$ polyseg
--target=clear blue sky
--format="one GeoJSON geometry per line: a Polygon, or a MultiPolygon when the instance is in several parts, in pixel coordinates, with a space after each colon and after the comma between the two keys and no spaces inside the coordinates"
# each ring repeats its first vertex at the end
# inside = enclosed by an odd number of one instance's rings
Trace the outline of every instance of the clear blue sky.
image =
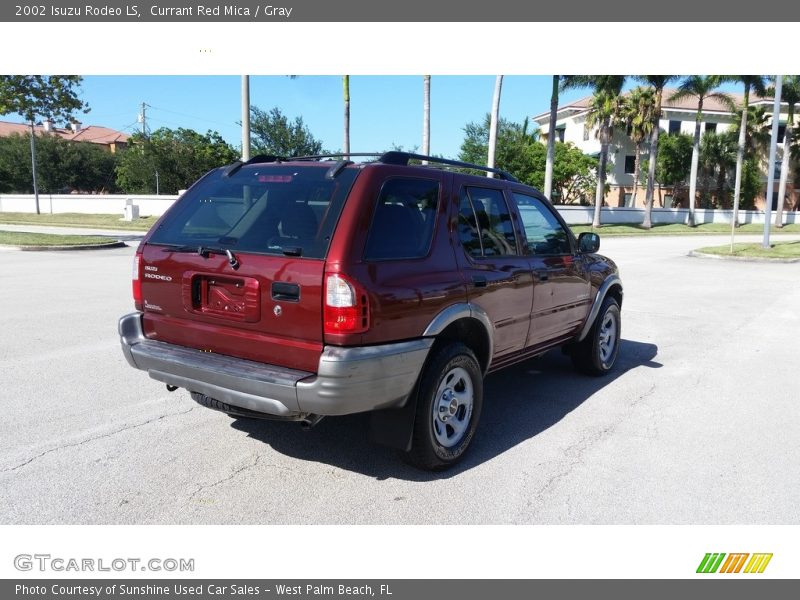
{"type": "MultiPolygon", "coordinates": [[[[82,98],[90,104],[91,112],[81,118],[85,124],[103,125],[130,133],[138,129],[137,117],[142,101],[151,107],[147,109],[148,127],[185,127],[204,132],[209,129],[216,130],[228,141],[238,147],[240,143],[240,76],[85,76],[82,87],[82,98]]],[[[351,151],[382,151],[396,144],[408,149],[421,145],[423,84],[421,76],[351,76],[351,151]]],[[[342,145],[342,81],[340,76],[301,76],[294,78],[275,76],[251,76],[251,104],[267,109],[277,106],[289,117],[301,116],[312,133],[323,142],[327,150],[339,150],[342,145]]],[[[457,156],[463,136],[463,128],[468,122],[481,120],[491,107],[495,76],[433,76],[431,88],[431,152],[449,157],[457,156]]],[[[501,117],[520,122],[527,116],[548,111],[552,78],[545,76],[505,76],[501,104],[501,117]]],[[[587,91],[573,91],[564,95],[564,101],[586,95],[587,91]]]]}
{"type": "MultiPolygon", "coordinates": [[[[236,147],[240,147],[241,81],[240,76],[85,76],[81,90],[81,97],[90,104],[91,111],[81,117],[84,124],[102,125],[132,134],[140,128],[137,119],[142,101],[148,105],[146,112],[149,129],[186,127],[200,131],[215,130],[236,147]]],[[[406,150],[421,146],[422,126],[422,76],[351,76],[351,151],[382,151],[398,144],[406,150]]],[[[282,76],[250,76],[251,104],[267,110],[277,105],[290,119],[300,115],[309,129],[332,152],[342,147],[342,81],[340,76],[303,76],[293,78],[282,76]]],[[[458,154],[466,123],[482,120],[491,107],[495,76],[435,76],[431,78],[431,153],[455,158],[458,154]]],[[[516,122],[549,110],[552,76],[505,76],[503,85],[500,116],[516,122]]],[[[560,104],[588,95],[589,90],[573,90],[562,94],[560,104]]],[[[725,85],[726,91],[739,91],[735,85],[725,85]]]]}

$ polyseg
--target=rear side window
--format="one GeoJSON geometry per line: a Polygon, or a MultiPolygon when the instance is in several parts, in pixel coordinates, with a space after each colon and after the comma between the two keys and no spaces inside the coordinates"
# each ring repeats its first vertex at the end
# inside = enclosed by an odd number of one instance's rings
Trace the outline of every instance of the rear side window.
{"type": "Polygon", "coordinates": [[[463,246],[469,255],[475,257],[487,257],[517,255],[516,237],[510,213],[504,197],[500,190],[474,187],[469,187],[462,191],[459,208],[459,235],[463,246]]]}
{"type": "Polygon", "coordinates": [[[174,246],[206,246],[242,252],[324,258],[335,226],[347,195],[356,176],[355,170],[346,169],[333,179],[326,178],[326,168],[252,165],[244,167],[230,177],[222,176],[222,169],[209,174],[181,198],[150,239],[150,243],[174,246]]]}
{"type": "Polygon", "coordinates": [[[383,184],[377,202],[369,233],[364,255],[365,260],[382,260],[420,258],[428,254],[433,234],[439,198],[439,181],[413,178],[391,178],[383,184]]]}

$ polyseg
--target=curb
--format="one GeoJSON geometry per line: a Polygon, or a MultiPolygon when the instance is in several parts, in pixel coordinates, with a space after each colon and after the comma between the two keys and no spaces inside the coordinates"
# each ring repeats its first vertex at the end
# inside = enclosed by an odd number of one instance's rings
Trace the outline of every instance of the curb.
{"type": "Polygon", "coordinates": [[[115,241],[111,242],[99,244],[71,245],[35,246],[5,246],[23,251],[60,251],[83,250],[99,250],[126,247],[126,243],[122,241],[115,241]]]}
{"type": "Polygon", "coordinates": [[[800,262],[800,258],[765,258],[751,257],[729,256],[713,254],[709,254],[696,251],[690,251],[688,254],[689,257],[703,258],[721,260],[757,263],[783,263],[787,264],[800,262]]]}

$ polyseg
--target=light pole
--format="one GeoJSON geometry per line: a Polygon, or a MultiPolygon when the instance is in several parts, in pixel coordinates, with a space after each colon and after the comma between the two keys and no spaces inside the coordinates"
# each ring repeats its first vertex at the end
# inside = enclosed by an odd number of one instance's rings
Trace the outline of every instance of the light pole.
{"type": "Polygon", "coordinates": [[[783,75],[777,75],[776,78],[770,147],[767,177],[767,189],[765,201],[764,220],[765,218],[762,248],[770,248],[770,239],[771,209],[774,186],[774,173],[779,123],[780,119],[782,84],[783,75]]]}

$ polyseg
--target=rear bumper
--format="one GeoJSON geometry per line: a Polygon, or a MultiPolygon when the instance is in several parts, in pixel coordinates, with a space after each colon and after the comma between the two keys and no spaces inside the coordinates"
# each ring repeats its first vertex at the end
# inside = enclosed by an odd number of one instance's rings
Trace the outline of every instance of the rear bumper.
{"type": "Polygon", "coordinates": [[[118,326],[123,354],[131,366],[147,372],[153,379],[205,395],[234,406],[283,418],[302,418],[310,414],[330,416],[350,414],[403,405],[411,393],[433,342],[432,338],[375,346],[349,348],[326,345],[321,353],[317,374],[230,357],[147,339],[142,330],[142,314],[137,312],[121,317],[118,326]]]}

